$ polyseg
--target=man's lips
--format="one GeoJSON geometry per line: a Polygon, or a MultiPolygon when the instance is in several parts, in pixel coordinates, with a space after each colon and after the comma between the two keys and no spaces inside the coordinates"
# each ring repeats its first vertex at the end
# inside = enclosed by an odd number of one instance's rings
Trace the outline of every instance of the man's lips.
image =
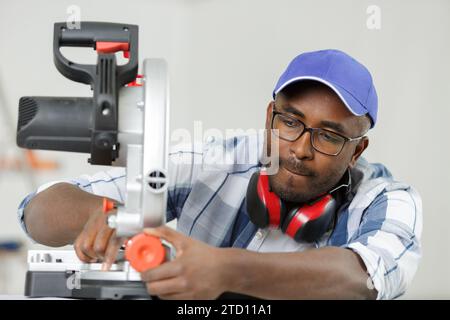
{"type": "Polygon", "coordinates": [[[285,170],[292,174],[299,176],[312,176],[312,174],[310,172],[302,170],[301,171],[295,170],[293,170],[287,167],[283,167],[285,170]]]}

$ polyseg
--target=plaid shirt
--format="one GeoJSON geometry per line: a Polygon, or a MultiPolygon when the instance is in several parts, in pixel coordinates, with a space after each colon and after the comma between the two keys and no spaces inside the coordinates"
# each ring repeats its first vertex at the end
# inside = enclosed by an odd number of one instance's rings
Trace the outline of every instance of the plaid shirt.
{"type": "MultiPolygon", "coordinates": [[[[334,246],[348,248],[360,255],[378,293],[378,299],[392,299],[404,294],[415,274],[421,257],[422,207],[421,198],[415,189],[408,185],[394,180],[390,172],[382,164],[371,164],[360,157],[355,167],[350,170],[351,184],[345,200],[339,208],[335,225],[333,230],[314,243],[298,243],[277,229],[259,230],[248,218],[245,199],[248,182],[252,174],[261,166],[260,159],[263,148],[263,134],[238,136],[224,141],[211,138],[206,144],[187,144],[173,147],[169,155],[169,185],[167,209],[167,221],[177,219],[177,230],[214,246],[243,248],[260,252],[276,251],[280,252],[305,250],[312,247],[334,246]]],[[[99,172],[92,176],[83,175],[75,179],[63,181],[77,185],[85,191],[125,202],[126,190],[125,168],[112,168],[111,170],[99,172]]],[[[55,181],[44,185],[24,199],[19,207],[18,214],[22,227],[26,231],[23,216],[24,208],[37,193],[60,181],[55,181]]]]}

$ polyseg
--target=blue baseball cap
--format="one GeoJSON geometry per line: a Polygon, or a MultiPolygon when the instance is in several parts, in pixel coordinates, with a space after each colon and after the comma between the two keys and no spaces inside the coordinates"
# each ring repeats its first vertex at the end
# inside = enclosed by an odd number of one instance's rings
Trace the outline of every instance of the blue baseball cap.
{"type": "Polygon", "coordinates": [[[290,63],[278,81],[273,92],[273,98],[275,99],[276,94],[292,83],[304,80],[313,80],[321,82],[331,88],[339,97],[351,113],[358,116],[368,115],[372,121],[371,128],[374,127],[377,119],[378,101],[376,90],[374,86],[372,76],[366,67],[344,52],[330,49],[303,53],[294,58],[290,63]]]}

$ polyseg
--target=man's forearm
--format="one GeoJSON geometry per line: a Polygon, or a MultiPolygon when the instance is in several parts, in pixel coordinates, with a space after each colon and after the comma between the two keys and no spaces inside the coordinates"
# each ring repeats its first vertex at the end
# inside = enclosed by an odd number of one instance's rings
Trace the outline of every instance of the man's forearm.
{"type": "Polygon", "coordinates": [[[226,291],[234,292],[267,299],[376,299],[376,291],[368,289],[367,282],[368,276],[361,258],[351,250],[334,247],[326,247],[324,248],[292,253],[260,253],[239,249],[224,249],[224,278],[229,286],[226,291]]]}
{"type": "Polygon", "coordinates": [[[66,183],[59,183],[39,193],[27,206],[24,213],[25,224],[30,235],[34,240],[40,243],[51,246],[61,246],[73,243],[91,214],[100,208],[102,204],[102,198],[84,191],[73,185],[66,183]]]}

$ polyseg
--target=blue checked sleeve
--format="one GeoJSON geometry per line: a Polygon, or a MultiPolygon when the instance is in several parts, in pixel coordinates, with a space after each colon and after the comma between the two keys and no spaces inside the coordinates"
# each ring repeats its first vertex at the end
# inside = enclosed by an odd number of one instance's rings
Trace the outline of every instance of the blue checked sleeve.
{"type": "Polygon", "coordinates": [[[54,185],[58,183],[69,183],[77,186],[84,191],[98,195],[108,197],[123,203],[125,196],[125,185],[126,181],[125,170],[124,168],[112,168],[111,170],[98,172],[92,175],[82,175],[75,179],[69,179],[54,181],[41,185],[36,191],[26,196],[19,205],[18,210],[18,217],[20,225],[28,236],[28,232],[24,220],[24,211],[26,207],[36,195],[54,185]]]}
{"type": "Polygon", "coordinates": [[[365,211],[359,227],[344,246],[359,254],[366,266],[372,282],[368,281],[368,286],[373,285],[378,293],[377,299],[394,299],[404,294],[414,277],[421,257],[421,246],[420,241],[422,229],[422,205],[420,197],[412,187],[408,189],[385,192],[379,195],[365,211]]]}

